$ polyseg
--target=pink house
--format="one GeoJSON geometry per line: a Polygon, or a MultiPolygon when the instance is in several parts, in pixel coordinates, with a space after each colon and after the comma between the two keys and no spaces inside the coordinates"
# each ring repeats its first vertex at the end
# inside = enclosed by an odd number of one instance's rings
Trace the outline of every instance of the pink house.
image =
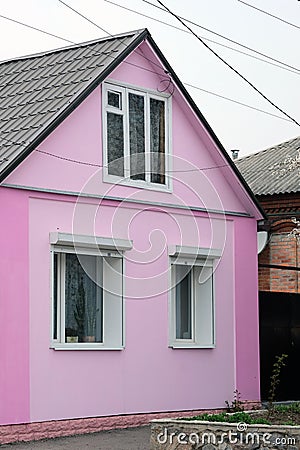
{"type": "Polygon", "coordinates": [[[3,442],[95,430],[105,426],[144,423],[155,414],[223,408],[225,400],[231,400],[235,389],[240,391],[244,400],[259,401],[258,305],[257,300],[257,222],[265,218],[252,194],[209,125],[147,31],[141,30],[0,63],[0,199],[1,221],[0,249],[0,422],[3,442]]]}

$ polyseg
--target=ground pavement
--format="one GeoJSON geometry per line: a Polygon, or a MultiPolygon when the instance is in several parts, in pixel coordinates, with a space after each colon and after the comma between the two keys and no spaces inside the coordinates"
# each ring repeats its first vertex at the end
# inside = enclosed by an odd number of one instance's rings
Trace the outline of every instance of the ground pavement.
{"type": "Polygon", "coordinates": [[[150,426],[145,426],[141,427],[107,431],[85,435],[52,439],[27,443],[8,444],[0,446],[1,449],[20,450],[86,450],[150,450],[150,426]]]}

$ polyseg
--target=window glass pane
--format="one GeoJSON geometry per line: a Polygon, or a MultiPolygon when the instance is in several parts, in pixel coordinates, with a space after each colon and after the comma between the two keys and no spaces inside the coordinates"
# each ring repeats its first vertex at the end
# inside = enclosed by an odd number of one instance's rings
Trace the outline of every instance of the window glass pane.
{"type": "Polygon", "coordinates": [[[121,93],[113,91],[108,91],[107,96],[108,94],[108,105],[111,106],[115,107],[119,109],[121,109],[122,108],[121,103],[121,93]]]}
{"type": "Polygon", "coordinates": [[[142,96],[131,93],[129,93],[129,127],[130,149],[130,177],[133,179],[138,179],[145,180],[145,129],[144,106],[144,97],[142,96]]]}
{"type": "Polygon", "coordinates": [[[102,342],[103,338],[103,326],[102,289],[98,287],[95,281],[99,279],[99,273],[103,273],[101,268],[102,259],[92,256],[80,255],[80,261],[76,254],[66,254],[65,295],[65,338],[67,343],[82,342],[102,342]]]}
{"type": "Polygon", "coordinates": [[[107,148],[108,156],[107,154],[108,164],[108,173],[112,175],[120,176],[124,176],[124,143],[123,120],[123,116],[119,114],[116,114],[108,112],[107,115],[107,148]]]}
{"type": "Polygon", "coordinates": [[[58,256],[55,252],[54,256],[53,267],[54,274],[53,285],[53,339],[57,339],[57,307],[58,303],[57,299],[58,291],[58,256]]]}
{"type": "Polygon", "coordinates": [[[150,98],[150,141],[151,163],[151,182],[165,184],[165,102],[157,99],[150,98]]]}
{"type": "Polygon", "coordinates": [[[176,287],[176,339],[192,339],[192,309],[191,286],[191,268],[189,267],[176,265],[176,278],[177,282],[176,287]]]}

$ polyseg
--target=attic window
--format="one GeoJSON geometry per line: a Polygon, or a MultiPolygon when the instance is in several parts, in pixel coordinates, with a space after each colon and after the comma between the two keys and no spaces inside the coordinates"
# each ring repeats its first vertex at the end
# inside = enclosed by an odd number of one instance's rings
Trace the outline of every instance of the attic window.
{"type": "Polygon", "coordinates": [[[168,187],[167,172],[169,145],[168,113],[169,107],[168,98],[164,95],[115,85],[106,83],[103,88],[104,146],[104,154],[105,168],[104,175],[107,181],[129,184],[135,184],[141,187],[168,187]]]}

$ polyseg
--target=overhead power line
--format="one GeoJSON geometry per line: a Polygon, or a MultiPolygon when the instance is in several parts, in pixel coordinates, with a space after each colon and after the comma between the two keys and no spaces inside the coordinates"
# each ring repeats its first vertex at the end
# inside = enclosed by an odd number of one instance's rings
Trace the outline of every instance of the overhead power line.
{"type": "Polygon", "coordinates": [[[159,0],[156,1],[161,5],[174,17],[184,26],[191,31],[194,36],[211,52],[222,62],[242,79],[254,90],[263,98],[275,108],[300,127],[300,123],[295,119],[278,106],[271,100],[251,82],[243,75],[216,52],[207,44],[181,19],[159,0]]]}
{"type": "MultiPolygon", "coordinates": [[[[214,96],[231,102],[236,104],[256,111],[279,119],[287,121],[292,122],[292,120],[286,118],[269,112],[265,110],[250,105],[212,91],[207,90],[193,84],[187,83],[182,83],[185,85],[214,96]]],[[[7,19],[29,28],[33,28],[35,30],[52,36],[57,37],[70,43],[75,44],[75,42],[51,34],[44,30],[39,29],[27,24],[17,21],[13,19],[7,18],[7,19]]],[[[125,63],[141,69],[159,75],[155,71],[137,64],[131,63],[129,61],[125,61],[125,63]]],[[[17,145],[24,145],[24,142],[15,142],[2,136],[1,138],[10,143],[17,145]]],[[[157,66],[162,70],[161,66],[156,63],[143,55],[138,53],[143,57],[156,66],[157,66]]],[[[92,23],[89,19],[84,16],[83,14],[79,13],[85,19],[92,23]]],[[[101,29],[96,23],[92,24],[96,26],[101,29]]],[[[73,7],[72,11],[77,12],[73,7]]],[[[182,28],[177,27],[179,31],[182,28]]],[[[110,36],[112,35],[106,31],[110,36]]]]}
{"type": "MultiPolygon", "coordinates": [[[[206,90],[192,84],[187,83],[183,83],[185,85],[206,93],[229,101],[256,111],[290,122],[294,122],[294,120],[288,116],[288,118],[282,117],[259,108],[257,108],[254,106],[247,105],[247,104],[216,93],[211,91],[206,90]]],[[[102,30],[104,30],[89,19],[83,14],[78,12],[75,8],[69,8],[73,11],[78,14],[89,22],[102,30]]],[[[161,66],[145,56],[141,53],[135,50],[136,53],[144,58],[152,64],[153,64],[162,70],[161,66]]],[[[128,61],[124,62],[133,66],[138,67],[144,70],[160,75],[156,72],[138,65],[139,64],[134,64],[128,61]]],[[[103,0],[116,5],[121,6],[113,2],[107,0],[103,0]]],[[[67,6],[69,6],[61,0],[58,0],[62,3],[67,6]]],[[[113,36],[108,31],[104,31],[111,36],[113,36]]],[[[182,31],[186,31],[178,27],[175,27],[182,31]]],[[[194,34],[193,32],[187,31],[187,33],[194,34]]],[[[125,7],[124,7],[126,9],[130,9],[125,7]]],[[[281,110],[279,109],[281,113],[281,110]]]]}
{"type": "MultiPolygon", "coordinates": [[[[203,40],[228,49],[237,53],[239,53],[251,58],[258,60],[265,63],[290,72],[295,74],[300,75],[300,70],[299,72],[288,68],[283,65],[278,64],[270,61],[248,53],[230,46],[205,37],[201,36],[203,40]]],[[[140,12],[140,11],[135,10],[115,2],[111,0],[103,0],[106,2],[120,8],[149,19],[182,32],[189,34],[192,34],[188,30],[178,27],[177,26],[140,12]]],[[[285,63],[280,63],[283,64],[285,63]]]]}
{"type": "MultiPolygon", "coordinates": [[[[63,160],[77,164],[95,167],[102,168],[107,168],[110,166],[108,165],[104,165],[86,162],[86,161],[72,159],[72,158],[63,157],[59,155],[44,151],[37,149],[36,148],[36,152],[50,156],[58,159],[63,160]]],[[[179,173],[197,172],[207,170],[219,169],[220,168],[229,167],[229,165],[227,164],[223,164],[221,165],[217,165],[213,166],[203,167],[193,169],[171,170],[167,170],[164,172],[169,173],[174,173],[181,172],[179,173]]],[[[143,173],[152,173],[150,172],[146,172],[146,171],[143,173]]]]}
{"type": "MultiPolygon", "coordinates": [[[[299,72],[300,70],[299,68],[293,66],[279,60],[266,54],[252,48],[232,39],[227,37],[208,28],[201,25],[182,16],[177,15],[177,17],[185,21],[185,22],[195,26],[211,33],[228,41],[248,50],[249,50],[259,55],[278,63],[290,68],[299,72]]],[[[167,12],[164,8],[157,5],[147,0],[142,0],[143,2],[148,4],[162,11],[167,12]]],[[[103,0],[106,1],[108,0],[103,0]]]]}
{"type": "MultiPolygon", "coordinates": [[[[96,23],[91,20],[86,16],[74,8],[69,6],[68,4],[61,0],[58,1],[86,20],[90,23],[95,26],[99,29],[104,32],[111,37],[113,37],[113,34],[101,27],[96,23]]],[[[166,72],[161,66],[144,55],[136,50],[134,50],[136,53],[148,61],[152,64],[156,66],[162,71],[161,75],[166,74],[166,72]]],[[[139,67],[145,70],[155,73],[155,74],[160,75],[155,72],[151,70],[146,68],[142,68],[142,67],[132,63],[125,61],[125,63],[134,66],[139,67]]],[[[120,41],[124,46],[126,49],[126,46],[125,42],[120,41]]]]}
{"type": "Polygon", "coordinates": [[[74,12],[82,17],[95,26],[102,31],[111,36],[111,35],[108,31],[101,27],[90,19],[85,16],[63,1],[61,0],[58,1],[63,4],[74,12]]]}
{"type": "Polygon", "coordinates": [[[0,14],[0,17],[6,20],[16,23],[20,25],[34,30],[56,38],[72,44],[75,44],[75,42],[52,33],[46,31],[28,24],[26,24],[17,20],[5,16],[0,14]]]}
{"type": "Polygon", "coordinates": [[[261,109],[247,104],[239,101],[208,90],[199,87],[192,84],[187,83],[183,83],[184,85],[198,90],[209,94],[217,97],[231,102],[251,109],[271,116],[290,122],[292,122],[291,120],[285,117],[280,116],[261,109]]]}
{"type": "Polygon", "coordinates": [[[300,29],[300,26],[297,25],[283,19],[279,17],[274,15],[267,11],[261,9],[242,0],[238,0],[239,2],[260,12],[264,14],[274,18],[286,24],[295,28],[300,29]]]}

